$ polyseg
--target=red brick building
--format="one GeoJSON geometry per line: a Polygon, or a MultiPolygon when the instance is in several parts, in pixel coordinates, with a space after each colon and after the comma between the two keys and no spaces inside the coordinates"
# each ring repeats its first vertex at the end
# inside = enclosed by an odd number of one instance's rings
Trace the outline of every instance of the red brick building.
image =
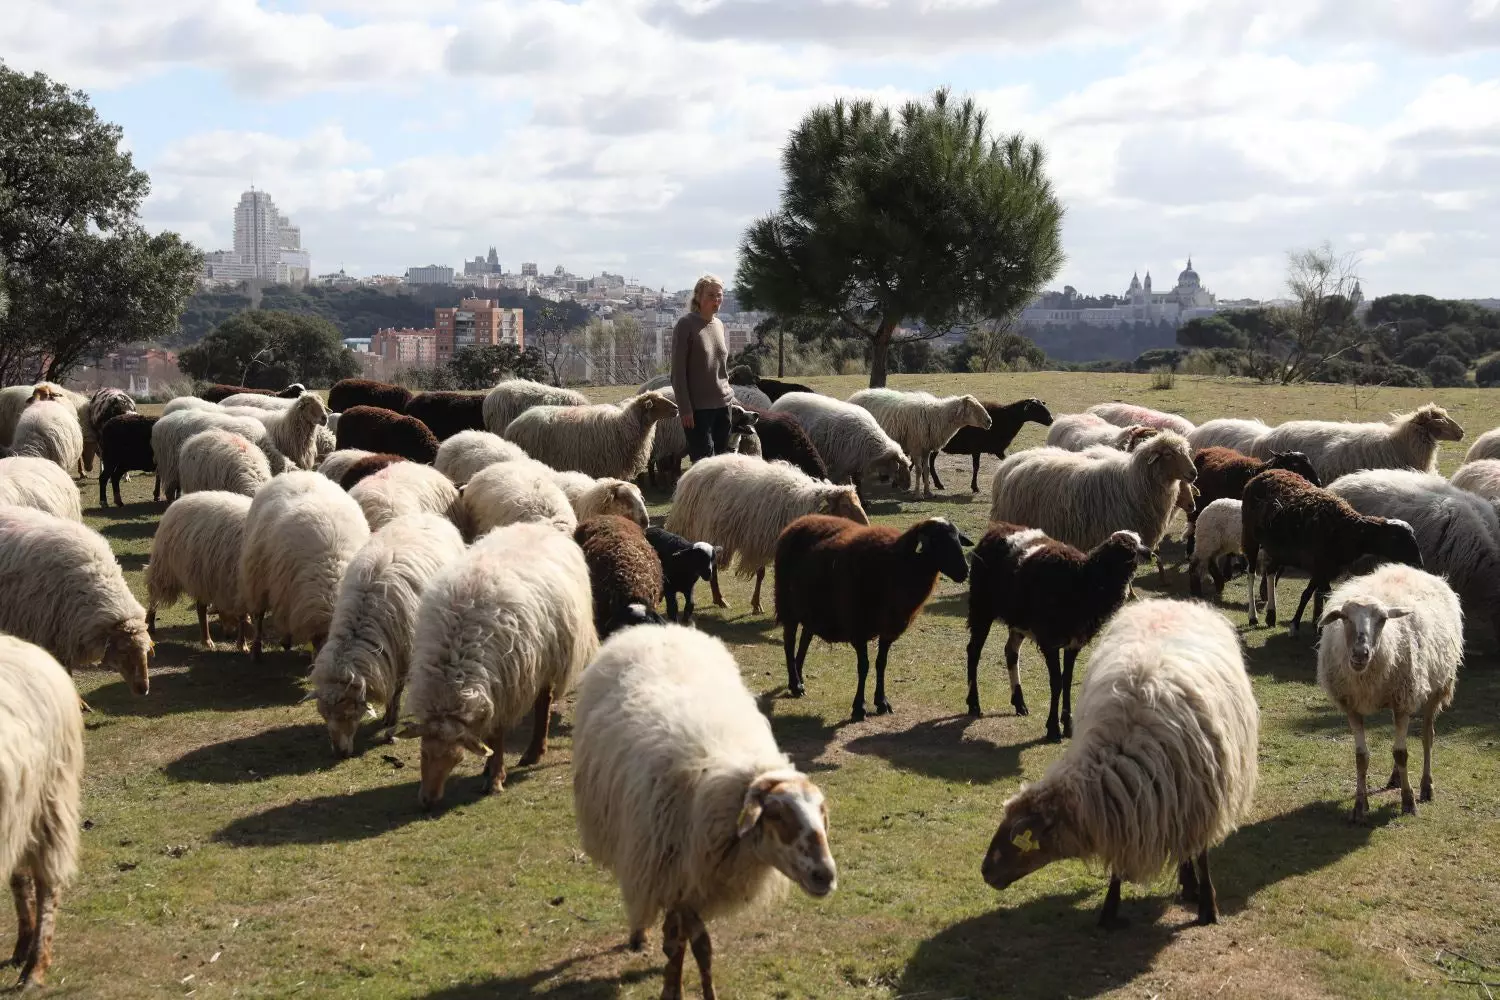
{"type": "Polygon", "coordinates": [[[436,364],[446,364],[458,348],[474,345],[487,346],[510,342],[520,348],[525,348],[523,310],[519,308],[500,308],[495,300],[481,299],[465,299],[456,307],[435,309],[436,364]]]}

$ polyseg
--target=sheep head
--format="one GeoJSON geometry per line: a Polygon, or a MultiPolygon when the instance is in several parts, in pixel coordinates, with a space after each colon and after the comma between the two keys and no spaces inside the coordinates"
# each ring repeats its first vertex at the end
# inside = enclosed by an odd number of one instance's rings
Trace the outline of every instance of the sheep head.
{"type": "Polygon", "coordinates": [[[1053,417],[1049,409],[1043,401],[1035,398],[1025,400],[1021,404],[1021,414],[1023,422],[1035,422],[1044,426],[1050,426],[1053,422],[1053,417]]]}
{"type": "Polygon", "coordinates": [[[716,562],[716,553],[714,547],[707,542],[693,542],[690,549],[678,554],[677,556],[701,560],[697,576],[705,582],[711,581],[716,562]]]}
{"type": "Polygon", "coordinates": [[[309,425],[327,425],[329,417],[329,412],[325,404],[316,394],[305,393],[297,397],[296,401],[291,408],[297,415],[298,419],[309,425]]]}
{"type": "Polygon", "coordinates": [[[880,483],[887,483],[899,491],[905,491],[911,489],[911,460],[898,447],[883,454],[872,462],[868,469],[868,476],[880,483]]]}
{"type": "Polygon", "coordinates": [[[936,566],[939,572],[956,582],[963,583],[967,577],[968,569],[963,548],[974,544],[945,518],[937,517],[921,521],[907,530],[906,534],[911,541],[913,554],[923,557],[936,566]]]}
{"type": "Polygon", "coordinates": [[[856,488],[851,486],[840,486],[833,489],[822,498],[815,513],[845,518],[865,526],[870,523],[868,516],[860,502],[856,488]]]}
{"type": "Polygon", "coordinates": [[[1033,787],[1026,788],[1006,802],[1004,814],[982,864],[982,875],[987,884],[1000,890],[1054,861],[1077,856],[1081,853],[1070,830],[1057,797],[1033,787]]]}
{"type": "Polygon", "coordinates": [[[1403,617],[1412,613],[1411,609],[1388,606],[1378,601],[1348,600],[1341,607],[1328,609],[1319,622],[1320,629],[1327,629],[1342,622],[1349,665],[1357,673],[1365,670],[1369,665],[1378,646],[1385,623],[1391,619],[1403,617]]]}
{"type": "Polygon", "coordinates": [[[1301,476],[1314,486],[1319,487],[1323,485],[1309,458],[1302,452],[1292,451],[1290,452],[1273,452],[1271,458],[1266,461],[1264,468],[1271,469],[1282,469],[1293,472],[1301,476]]]}
{"type": "Polygon", "coordinates": [[[643,409],[648,424],[654,422],[674,417],[678,414],[678,408],[674,400],[668,397],[661,392],[652,390],[640,394],[629,401],[628,405],[643,409]]]}
{"type": "Polygon", "coordinates": [[[368,704],[365,678],[355,675],[350,675],[320,684],[308,697],[315,700],[320,715],[325,721],[333,751],[340,757],[353,756],[354,740],[360,721],[374,713],[368,704]]]}
{"type": "Polygon", "coordinates": [[[1192,514],[1196,508],[1196,500],[1201,494],[1197,487],[1186,481],[1179,481],[1175,506],[1186,514],[1192,514]]]}
{"type": "Polygon", "coordinates": [[[494,752],[473,731],[468,723],[457,717],[449,716],[408,724],[397,735],[406,738],[417,738],[421,739],[419,802],[424,809],[432,809],[442,800],[447,779],[453,770],[461,761],[465,750],[487,760],[494,752]]]}
{"type": "MultiPolygon", "coordinates": [[[[1122,553],[1132,567],[1143,565],[1152,559],[1152,550],[1145,545],[1137,532],[1129,530],[1118,530],[1113,533],[1094,550],[1095,553],[1103,551],[1107,552],[1122,553]]],[[[1090,553],[1091,559],[1094,553],[1090,553]]]]}
{"type": "Polygon", "coordinates": [[[759,420],[759,414],[748,410],[737,404],[731,404],[729,408],[730,426],[731,434],[739,434],[754,433],[755,427],[759,420]]]}
{"type": "Polygon", "coordinates": [[[1134,450],[1133,455],[1146,464],[1160,481],[1185,480],[1192,483],[1197,477],[1197,470],[1192,457],[1192,450],[1185,438],[1173,432],[1163,431],[1141,444],[1134,450]]]}
{"type": "Polygon", "coordinates": [[[61,387],[54,383],[43,382],[35,385],[32,393],[28,400],[28,404],[36,401],[65,400],[64,392],[61,387]]]}
{"type": "Polygon", "coordinates": [[[1436,441],[1461,441],[1464,434],[1463,428],[1447,414],[1446,410],[1435,404],[1429,403],[1415,411],[1407,417],[1409,424],[1425,436],[1436,441]]]}
{"type": "Polygon", "coordinates": [[[626,518],[645,528],[649,526],[649,518],[643,496],[639,488],[633,484],[622,480],[608,479],[600,481],[597,487],[607,491],[607,496],[598,513],[615,514],[626,518]]]}
{"type": "Polygon", "coordinates": [[[747,788],[735,831],[736,842],[748,842],[755,853],[812,896],[824,897],[837,887],[837,869],[828,844],[828,813],[824,795],[815,784],[795,770],[766,772],[756,777],[747,788]]]}
{"type": "Polygon", "coordinates": [[[155,644],[149,636],[144,620],[132,620],[120,623],[110,628],[100,666],[117,670],[134,694],[143,696],[149,693],[148,663],[155,644]]]}
{"type": "Polygon", "coordinates": [[[1116,440],[1117,445],[1126,452],[1132,452],[1143,442],[1159,435],[1160,429],[1141,424],[1134,424],[1122,429],[1116,440]]]}
{"type": "MultiPolygon", "coordinates": [[[[1365,517],[1363,548],[1366,555],[1360,558],[1377,565],[1386,562],[1396,562],[1420,569],[1424,568],[1423,557],[1413,528],[1408,522],[1395,518],[1365,517]]],[[[1368,572],[1368,569],[1360,569],[1359,572],[1368,572]]],[[[1363,565],[1357,561],[1356,566],[1363,565]]]]}
{"type": "Polygon", "coordinates": [[[976,427],[986,430],[991,428],[993,420],[985,406],[974,395],[966,395],[961,397],[961,412],[964,425],[976,427]]]}

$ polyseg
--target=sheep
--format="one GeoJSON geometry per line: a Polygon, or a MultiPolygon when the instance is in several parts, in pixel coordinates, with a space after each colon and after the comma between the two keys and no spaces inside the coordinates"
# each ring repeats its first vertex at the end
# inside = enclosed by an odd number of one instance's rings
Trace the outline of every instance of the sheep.
{"type": "Polygon", "coordinates": [[[0,507],[0,631],[40,645],[70,670],[97,662],[105,669],[115,668],[137,696],[149,691],[148,661],[152,648],[145,621],[145,612],[128,588],[121,568],[104,537],[82,524],[26,507],[0,507]]]}
{"type": "MultiPolygon", "coordinates": [[[[652,610],[661,599],[663,587],[662,565],[641,527],[634,522],[614,514],[602,514],[580,520],[573,536],[582,551],[589,569],[593,598],[594,625],[600,638],[605,639],[620,627],[630,605],[638,603],[652,610]]],[[[653,611],[648,611],[649,617],[660,623],[653,611]]]]}
{"type": "Polygon", "coordinates": [[[261,660],[265,615],[270,612],[291,645],[311,640],[316,652],[328,635],[339,584],[346,566],[371,534],[362,510],[352,498],[320,473],[296,471],[275,477],[255,494],[247,516],[240,565],[242,593],[256,629],[251,658],[261,660]]]}
{"type": "Polygon", "coordinates": [[[264,453],[246,438],[228,431],[212,428],[193,435],[182,444],[178,457],[179,487],[182,495],[203,491],[225,491],[250,497],[273,476],[264,453]]]}
{"type": "Polygon", "coordinates": [[[1243,514],[1241,500],[1221,497],[1201,508],[1197,516],[1192,552],[1188,564],[1190,593],[1195,597],[1202,596],[1201,574],[1205,567],[1213,580],[1216,600],[1221,598],[1224,584],[1228,577],[1227,563],[1220,562],[1231,556],[1243,556],[1242,537],[1243,514]]]}
{"type": "Polygon", "coordinates": [[[644,529],[650,523],[642,492],[635,484],[612,478],[595,479],[582,473],[551,470],[551,478],[567,498],[578,520],[605,514],[615,514],[631,520],[644,529]]]}
{"type": "MultiPolygon", "coordinates": [[[[753,369],[746,365],[740,365],[728,370],[726,378],[733,388],[756,388],[758,380],[753,369]]],[[[638,393],[670,387],[672,383],[671,373],[663,373],[653,377],[639,387],[638,393]]]]}
{"type": "Polygon", "coordinates": [[[358,723],[378,704],[385,706],[382,735],[393,734],[400,714],[402,690],[407,679],[419,605],[424,591],[437,575],[462,557],[466,547],[457,529],[447,520],[427,512],[398,516],[373,533],[349,563],[341,580],[327,640],[313,662],[310,695],[326,724],[335,754],[351,757],[358,723]]]}
{"type": "Polygon", "coordinates": [[[774,402],[771,397],[752,384],[748,385],[732,384],[731,388],[735,403],[748,410],[753,409],[767,410],[771,408],[774,402]]]}
{"type": "Polygon", "coordinates": [[[50,966],[60,892],[75,873],[80,831],[81,780],[84,766],[83,729],[76,691],[65,669],[44,649],[15,637],[0,636],[0,775],[0,877],[10,882],[17,910],[18,939],[10,961],[20,966],[19,990],[43,983],[50,966]]]}
{"type": "MultiPolygon", "coordinates": [[[[1197,511],[1222,498],[1240,500],[1245,485],[1258,473],[1268,468],[1286,469],[1303,476],[1314,486],[1322,486],[1323,482],[1305,455],[1299,452],[1273,453],[1263,461],[1224,446],[1211,446],[1195,451],[1194,465],[1198,475],[1194,483],[1198,490],[1197,511]]],[[[1197,512],[1187,511],[1188,526],[1184,536],[1188,557],[1195,554],[1197,512]]],[[[1190,583],[1196,585],[1197,577],[1190,577],[1190,583]]]]}
{"type": "Polygon", "coordinates": [[[423,421],[440,441],[444,441],[456,434],[467,431],[484,431],[486,427],[483,414],[484,394],[450,391],[432,391],[416,394],[407,404],[405,410],[406,414],[423,421]]]}
{"type": "Polygon", "coordinates": [[[646,929],[661,915],[666,966],[663,997],[680,997],[683,959],[690,944],[701,974],[704,998],[712,998],[711,942],[704,922],[782,897],[791,879],[812,897],[823,898],[837,887],[837,869],[828,847],[827,807],[820,789],[792,766],[742,679],[738,665],[721,641],[688,628],[670,625],[629,629],[606,642],[579,681],[573,752],[573,790],[578,832],[584,849],[595,862],[614,873],[623,895],[633,950],[644,948],[646,929]]]}
{"type": "Polygon", "coordinates": [[[329,412],[321,399],[313,393],[307,393],[279,409],[261,409],[253,412],[265,427],[269,445],[299,469],[314,470],[317,464],[317,430],[326,424],[329,412]]]}
{"type": "Polygon", "coordinates": [[[1412,526],[1422,558],[1421,566],[1429,572],[1442,575],[1463,600],[1471,615],[1488,614],[1496,636],[1500,638],[1500,519],[1492,502],[1452,484],[1438,475],[1404,470],[1378,469],[1343,476],[1328,485],[1329,491],[1345,500],[1359,513],[1400,520],[1412,526]]]}
{"type": "Polygon", "coordinates": [[[1159,430],[1139,424],[1122,427],[1110,423],[1091,413],[1061,415],[1050,425],[1045,444],[1049,447],[1057,447],[1070,451],[1081,451],[1098,444],[1122,451],[1130,451],[1142,440],[1156,435],[1159,430]]]}
{"type": "Polygon", "coordinates": [[[755,574],[752,611],[762,612],[760,595],[766,567],[774,561],[778,540],[784,528],[806,513],[831,514],[866,526],[869,521],[854,487],[811,479],[785,462],[767,462],[738,454],[707,457],[693,465],[679,480],[665,524],[667,530],[687,538],[709,542],[722,551],[710,579],[714,605],[727,608],[717,584],[718,570],[734,564],[737,575],[743,578],[755,574]]]}
{"type": "Polygon", "coordinates": [[[982,866],[983,879],[997,891],[1051,862],[1067,858],[1098,858],[1112,876],[1099,923],[1117,927],[1122,879],[1145,884],[1170,863],[1177,863],[1182,900],[1198,904],[1197,924],[1217,923],[1218,909],[1207,854],[1250,815],[1258,776],[1259,713],[1234,628],[1223,615],[1200,603],[1149,599],[1120,610],[1101,633],[1081,688],[1076,739],[1042,777],[1009,799],[982,866]]]}
{"type": "Polygon", "coordinates": [[[1394,715],[1393,770],[1386,788],[1400,788],[1402,814],[1416,814],[1416,802],[1408,779],[1406,737],[1411,716],[1421,713],[1424,758],[1419,801],[1430,802],[1433,797],[1431,758],[1436,715],[1451,704],[1459,666],[1463,658],[1463,617],[1458,597],[1443,578],[1407,566],[1389,565],[1343,583],[1329,596],[1328,609],[1319,620],[1318,682],[1334,705],[1346,713],[1354,736],[1357,779],[1353,821],[1362,822],[1368,813],[1367,772],[1369,760],[1365,731],[1365,716],[1389,709],[1394,715]]]}
{"type": "MultiPolygon", "coordinates": [[[[1023,425],[1028,421],[1049,427],[1053,422],[1053,416],[1040,399],[1030,398],[1003,405],[988,401],[982,402],[992,422],[988,431],[975,427],[960,428],[941,449],[944,454],[969,455],[972,463],[971,492],[979,492],[978,476],[981,455],[988,454],[1004,460],[1006,452],[1023,425]]],[[[934,485],[939,491],[944,489],[937,474],[936,464],[937,452],[929,452],[925,459],[934,485]]]]}
{"type": "Polygon", "coordinates": [[[650,455],[656,422],[677,417],[677,405],[658,391],[631,397],[618,406],[609,404],[578,406],[533,406],[518,416],[505,428],[504,437],[524,449],[529,456],[561,471],[580,471],[596,478],[610,477],[631,480],[642,472],[650,455]]]}
{"type": "Polygon", "coordinates": [[[496,462],[524,460],[528,458],[523,449],[498,435],[484,430],[463,430],[442,441],[435,459],[434,466],[457,485],[464,485],[478,470],[496,462]]]}
{"type": "Polygon", "coordinates": [[[494,528],[521,522],[538,521],[571,538],[577,523],[577,517],[567,497],[554,481],[552,470],[535,461],[497,463],[482,469],[471,478],[462,495],[463,523],[475,538],[494,528]]]}
{"type": "Polygon", "coordinates": [[[349,408],[341,413],[336,432],[337,449],[356,448],[376,452],[399,454],[410,461],[431,464],[435,461],[439,443],[430,430],[419,420],[379,407],[359,405],[349,408]]]}
{"type": "Polygon", "coordinates": [[[71,477],[54,463],[45,459],[27,456],[0,458],[0,504],[27,507],[46,512],[54,516],[82,523],[82,510],[78,489],[71,477]]]}
{"type": "Polygon", "coordinates": [[[1451,481],[1454,486],[1473,493],[1493,503],[1500,502],[1500,459],[1478,459],[1467,462],[1454,472],[1451,481]]]}
{"type": "Polygon", "coordinates": [[[211,384],[203,386],[196,394],[202,399],[215,403],[235,394],[251,394],[284,398],[295,398],[306,392],[306,387],[301,383],[293,382],[281,391],[220,384],[211,384]]]}
{"type": "MultiPolygon", "coordinates": [[[[107,421],[99,430],[100,468],[99,481],[99,505],[102,510],[107,508],[105,487],[108,483],[112,488],[116,506],[123,506],[119,486],[120,481],[130,471],[156,472],[156,462],[152,441],[155,424],[162,418],[147,416],[137,412],[122,414],[107,421]]],[[[153,491],[153,500],[159,500],[161,496],[161,477],[156,475],[153,491]]]]}
{"type": "Polygon", "coordinates": [[[411,391],[401,386],[361,378],[348,378],[336,382],[328,391],[328,407],[331,411],[341,413],[357,406],[379,407],[402,415],[412,398],[411,391]]]}
{"type": "MultiPolygon", "coordinates": [[[[905,454],[919,458],[936,452],[962,427],[974,427],[988,432],[993,420],[977,398],[971,395],[940,398],[925,392],[906,392],[883,388],[872,388],[859,391],[850,396],[848,402],[869,411],[883,430],[899,444],[905,454]]],[[[932,495],[929,464],[919,460],[916,464],[916,487],[926,498],[932,495]]]]}
{"type": "Polygon", "coordinates": [[[1464,465],[1483,459],[1500,459],[1500,427],[1485,432],[1477,438],[1467,451],[1464,460],[1464,465]]]}
{"type": "Polygon", "coordinates": [[[289,408],[298,400],[291,398],[281,398],[275,396],[251,393],[239,393],[226,397],[219,401],[218,405],[223,408],[244,408],[278,412],[289,408]]]}
{"type": "Polygon", "coordinates": [[[815,390],[808,385],[783,380],[768,378],[756,378],[755,385],[773,401],[790,392],[801,392],[814,394],[815,390]]]}
{"type": "Polygon", "coordinates": [[[317,471],[334,482],[339,482],[344,474],[358,461],[375,453],[361,449],[337,449],[320,463],[317,471]]]}
{"type": "Polygon", "coordinates": [[[969,584],[967,665],[969,714],[982,715],[978,693],[978,666],[992,623],[998,618],[1009,627],[1004,656],[1012,693],[1011,702],[1018,716],[1029,714],[1018,675],[1019,652],[1024,639],[1031,638],[1041,650],[1047,663],[1050,688],[1050,706],[1045,737],[1053,742],[1072,736],[1071,695],[1073,672],[1078,653],[1124,603],[1137,567],[1150,559],[1150,551],[1134,531],[1116,531],[1088,553],[1047,537],[1043,531],[1003,522],[992,523],[973,551],[969,584]]]}
{"type": "Polygon", "coordinates": [[[1286,422],[1260,436],[1251,448],[1255,457],[1266,458],[1276,451],[1301,451],[1306,455],[1325,483],[1356,471],[1375,468],[1401,468],[1434,473],[1440,441],[1462,441],[1463,429],[1442,407],[1429,403],[1414,411],[1392,417],[1390,423],[1359,423],[1305,420],[1286,422]]]}
{"type": "Polygon", "coordinates": [[[836,483],[854,483],[861,492],[865,479],[889,483],[902,492],[909,489],[911,480],[911,461],[898,443],[887,435],[870,412],[856,405],[816,394],[788,393],[775,401],[771,411],[792,415],[800,422],[827,465],[830,477],[836,483]]]}
{"type": "MultiPolygon", "coordinates": [[[[647,464],[648,481],[655,487],[659,473],[668,486],[680,476],[682,459],[688,455],[686,433],[679,420],[667,420],[658,424],[652,442],[650,457],[647,464]]],[[[742,451],[741,441],[754,437],[760,416],[736,402],[729,405],[730,433],[728,451],[742,451]]],[[[675,392],[670,387],[659,391],[675,403],[675,392]]]]}
{"type": "Polygon", "coordinates": [[[663,577],[663,589],[669,620],[676,623],[687,624],[691,622],[694,608],[693,593],[697,580],[712,581],[715,570],[715,550],[708,542],[692,542],[661,527],[647,527],[645,534],[661,562],[663,577]],[[680,615],[677,599],[679,592],[685,596],[680,615]]]}
{"type": "Polygon", "coordinates": [[[501,382],[485,395],[482,410],[485,428],[495,434],[504,436],[509,423],[526,410],[535,406],[589,406],[589,398],[577,391],[522,379],[512,379],[501,382]]]}
{"type": "Polygon", "coordinates": [[[1122,402],[1098,403],[1085,411],[1094,414],[1117,426],[1143,425],[1175,433],[1185,438],[1192,433],[1195,428],[1191,422],[1178,415],[1122,402]]]}
{"type": "Polygon", "coordinates": [[[176,397],[165,403],[159,416],[165,416],[178,411],[189,409],[212,411],[216,412],[223,409],[218,403],[192,396],[176,397]]]}
{"type": "Polygon", "coordinates": [[[64,389],[54,383],[37,383],[24,385],[8,386],[0,389],[0,446],[9,447],[13,444],[14,435],[17,423],[30,402],[37,388],[46,385],[49,394],[63,395],[64,389]]]}
{"type": "Polygon", "coordinates": [[[526,523],[503,526],[485,535],[427,585],[419,607],[406,700],[407,711],[415,718],[399,735],[421,738],[420,804],[430,809],[442,799],[446,780],[466,749],[486,759],[482,788],[487,795],[501,790],[505,776],[503,736],[530,707],[533,713],[532,739],[519,764],[525,768],[545,755],[552,702],[566,694],[572,680],[597,650],[589,575],[582,552],[571,538],[544,524],[526,523]]]}
{"type": "MultiPolygon", "coordinates": [[[[137,412],[135,401],[127,392],[116,388],[105,387],[98,390],[88,398],[82,421],[85,430],[86,452],[90,444],[97,450],[99,433],[106,422],[110,419],[121,414],[137,412]]],[[[86,465],[92,466],[86,455],[86,465]]]]}
{"type": "Polygon", "coordinates": [[[364,513],[372,531],[377,531],[398,517],[418,513],[429,513],[445,518],[461,527],[462,514],[459,490],[444,476],[431,467],[400,460],[363,479],[347,491],[349,496],[354,499],[364,513]]]}
{"type": "Polygon", "coordinates": [[[315,442],[315,461],[319,467],[337,448],[335,420],[338,414],[329,414],[329,423],[318,427],[316,431],[315,442]]]}
{"type": "Polygon", "coordinates": [[[211,490],[185,494],[164,511],[153,539],[145,576],[148,598],[146,625],[154,636],[157,609],[174,605],[185,594],[195,603],[202,643],[210,652],[216,649],[209,627],[208,610],[212,606],[223,623],[235,622],[237,629],[237,650],[244,653],[251,624],[239,570],[251,497],[234,492],[211,490]]]}
{"type": "Polygon", "coordinates": [[[1181,481],[1192,483],[1197,475],[1186,440],[1174,432],[1163,431],[1126,453],[1103,448],[1077,453],[1049,447],[1016,453],[1001,462],[994,475],[989,520],[1023,524],[1043,530],[1049,537],[1082,550],[1092,549],[1118,529],[1133,530],[1156,555],[1159,578],[1166,578],[1158,548],[1173,515],[1181,481]]]}
{"type": "MultiPolygon", "coordinates": [[[[760,456],[766,461],[787,461],[812,479],[829,479],[827,466],[800,422],[790,414],[774,412],[770,410],[750,410],[756,417],[754,439],[760,450],[760,456]]],[[[738,450],[744,454],[754,454],[747,446],[750,439],[744,438],[738,450]]]]}
{"type": "Polygon", "coordinates": [[[774,596],[777,622],[782,625],[789,693],[796,698],[804,693],[803,662],[813,636],[832,643],[850,642],[857,655],[858,683],[852,707],[853,721],[866,718],[865,699],[869,639],[877,639],[875,710],[880,715],[894,710],[885,695],[884,680],[889,647],[906,631],[931,594],[940,573],[961,584],[969,573],[962,546],[974,544],[943,517],[918,522],[902,532],[886,525],[858,525],[844,518],[810,514],[793,521],[783,532],[776,547],[774,596]]]}
{"type": "Polygon", "coordinates": [[[184,410],[159,418],[151,429],[151,443],[156,465],[158,483],[169,503],[180,493],[179,455],[182,444],[190,437],[204,430],[221,429],[235,433],[255,443],[265,454],[274,474],[285,461],[279,454],[273,455],[274,448],[268,442],[264,425],[254,417],[242,416],[222,410],[216,411],[184,410]]]}
{"type": "Polygon", "coordinates": [[[1260,419],[1217,418],[1196,426],[1186,437],[1195,451],[1213,447],[1227,448],[1250,456],[1256,440],[1271,429],[1260,419]]]}
{"type": "Polygon", "coordinates": [[[1242,546],[1248,569],[1248,625],[1258,625],[1255,584],[1258,572],[1268,578],[1267,626],[1277,625],[1276,583],[1281,571],[1289,566],[1306,570],[1310,578],[1290,628],[1296,634],[1309,597],[1317,593],[1313,618],[1320,618],[1322,598],[1337,577],[1352,570],[1365,557],[1423,568],[1422,555],[1412,526],[1404,521],[1360,514],[1346,500],[1291,471],[1274,469],[1259,473],[1246,485],[1242,498],[1242,546]]]}
{"type": "Polygon", "coordinates": [[[27,405],[17,422],[12,444],[13,455],[37,457],[54,462],[65,471],[71,473],[82,470],[84,439],[76,408],[69,401],[44,399],[27,405]]]}
{"type": "Polygon", "coordinates": [[[405,459],[398,455],[382,453],[368,453],[348,466],[337,481],[340,487],[347,492],[368,477],[398,463],[413,464],[417,463],[406,463],[405,459]]]}

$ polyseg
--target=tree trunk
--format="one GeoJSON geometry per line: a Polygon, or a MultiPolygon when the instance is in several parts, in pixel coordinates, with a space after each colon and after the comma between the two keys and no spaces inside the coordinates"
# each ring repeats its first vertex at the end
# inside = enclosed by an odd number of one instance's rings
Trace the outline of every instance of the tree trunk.
{"type": "Polygon", "coordinates": [[[785,375],[784,370],[784,329],[778,326],[778,351],[777,374],[777,379],[784,379],[785,375]]]}
{"type": "Polygon", "coordinates": [[[869,388],[883,388],[887,384],[888,354],[896,324],[888,320],[883,320],[875,335],[871,339],[872,345],[869,388]]]}

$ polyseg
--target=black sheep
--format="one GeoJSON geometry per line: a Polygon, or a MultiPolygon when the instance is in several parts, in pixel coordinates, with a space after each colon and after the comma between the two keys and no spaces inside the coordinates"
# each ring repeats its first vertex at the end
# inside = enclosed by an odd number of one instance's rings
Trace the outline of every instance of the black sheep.
{"type": "MultiPolygon", "coordinates": [[[[109,418],[97,432],[100,450],[99,507],[107,509],[106,482],[112,486],[115,505],[123,506],[119,488],[120,479],[129,471],[144,471],[155,472],[155,458],[151,442],[152,429],[158,417],[129,412],[109,418]]],[[[153,499],[160,500],[161,483],[158,478],[154,488],[153,499]]]]}
{"type": "Polygon", "coordinates": [[[760,441],[761,457],[768,461],[788,461],[812,479],[829,479],[827,467],[817,449],[799,421],[790,414],[773,411],[749,408],[758,417],[755,429],[760,441]]]}
{"type": "Polygon", "coordinates": [[[441,442],[464,430],[486,430],[482,409],[485,395],[451,391],[421,392],[412,397],[405,407],[405,414],[422,421],[441,442]]]}
{"type": "Polygon", "coordinates": [[[396,454],[410,461],[432,464],[435,459],[439,444],[435,436],[420,420],[379,407],[360,405],[345,411],[341,414],[336,430],[336,448],[341,449],[356,448],[372,452],[396,454]]]}
{"type": "Polygon", "coordinates": [[[330,388],[327,403],[331,412],[340,413],[357,406],[370,406],[383,408],[399,414],[404,414],[413,394],[405,387],[363,378],[342,379],[330,388]]]}
{"type": "Polygon", "coordinates": [[[395,463],[406,461],[402,456],[388,453],[374,453],[360,458],[351,464],[339,480],[339,486],[347,492],[364,479],[395,463]]]}
{"type": "Polygon", "coordinates": [[[763,378],[757,378],[754,384],[773,401],[790,392],[804,392],[811,393],[815,391],[810,387],[802,384],[775,379],[763,378]]]}
{"type": "MultiPolygon", "coordinates": [[[[941,449],[944,454],[966,454],[971,456],[972,462],[971,492],[979,492],[978,477],[981,455],[989,454],[1001,459],[1024,423],[1030,421],[1046,426],[1054,421],[1047,407],[1040,399],[1031,398],[1003,405],[990,402],[983,403],[992,421],[991,427],[987,429],[969,426],[961,427],[941,449]]],[[[944,489],[936,470],[937,451],[926,456],[933,485],[939,490],[944,489]]]]}
{"type": "Polygon", "coordinates": [[[693,593],[697,580],[711,581],[714,569],[715,554],[713,546],[706,542],[691,542],[681,536],[659,527],[649,527],[644,534],[656,553],[662,566],[664,584],[663,588],[669,620],[683,624],[691,623],[694,608],[693,593]],[[677,599],[679,593],[685,595],[680,618],[677,599]]]}

